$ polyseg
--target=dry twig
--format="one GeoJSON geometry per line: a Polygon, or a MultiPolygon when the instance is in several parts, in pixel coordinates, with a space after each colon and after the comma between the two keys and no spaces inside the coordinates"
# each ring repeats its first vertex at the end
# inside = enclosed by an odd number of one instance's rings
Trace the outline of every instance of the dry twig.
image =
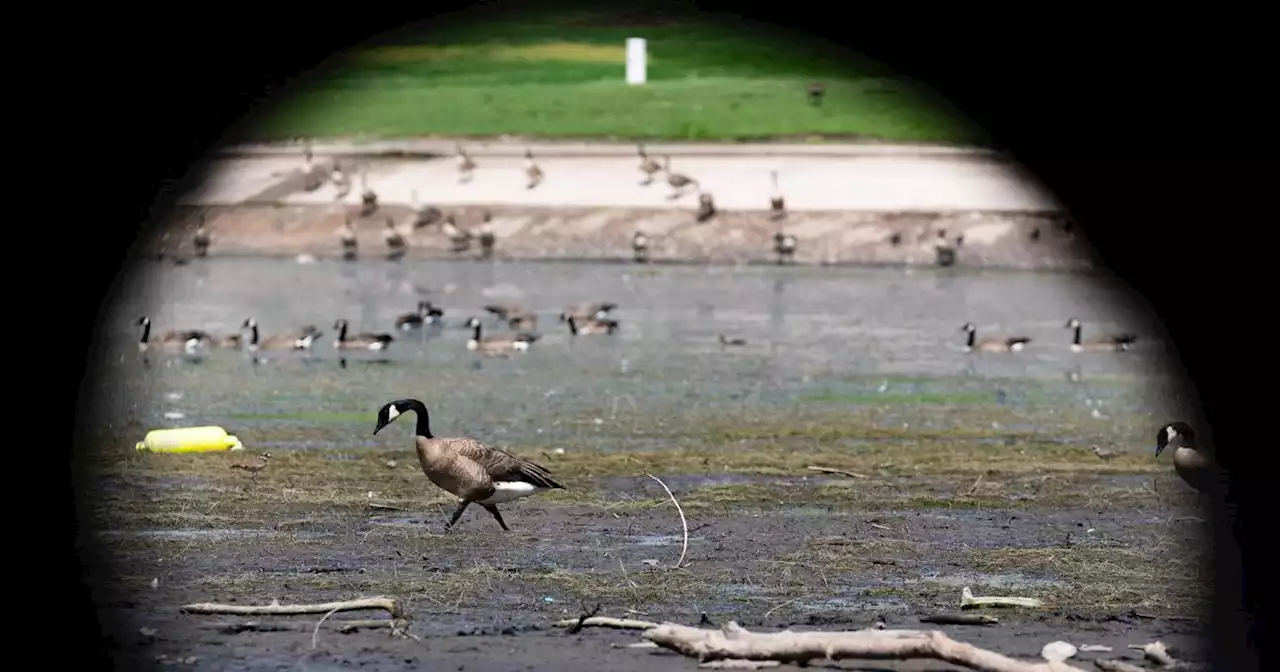
{"type": "Polygon", "coordinates": [[[586,627],[598,627],[614,629],[645,630],[656,627],[658,623],[640,620],[593,616],[580,620],[576,618],[559,620],[555,623],[556,627],[572,627],[576,625],[581,628],[586,627]]]}
{"type": "Polygon", "coordinates": [[[662,480],[651,474],[646,473],[647,476],[659,483],[666,492],[678,511],[682,523],[683,535],[682,551],[674,567],[677,568],[681,567],[687,552],[689,531],[686,517],[680,504],[670,489],[662,480]]]}
{"type": "Polygon", "coordinates": [[[370,609],[380,609],[386,611],[392,619],[401,620],[405,618],[398,603],[392,598],[374,597],[319,604],[304,604],[282,605],[275,601],[268,605],[231,605],[211,603],[198,603],[185,605],[181,609],[184,613],[193,614],[244,615],[289,615],[322,614],[332,611],[352,611],[370,609]]]}
{"type": "Polygon", "coordinates": [[[963,587],[960,609],[966,609],[984,607],[1024,607],[1033,608],[1042,606],[1042,602],[1036,598],[991,596],[983,596],[975,597],[969,587],[963,587]]]}
{"type": "Polygon", "coordinates": [[[585,621],[594,616],[601,610],[601,604],[597,603],[592,610],[584,611],[577,621],[566,630],[564,634],[566,635],[575,634],[581,630],[585,621]]]}
{"type": "Polygon", "coordinates": [[[832,468],[817,466],[808,466],[807,470],[823,473],[839,475],[859,479],[864,479],[869,478],[865,475],[850,471],[832,468]]]}
{"type": "Polygon", "coordinates": [[[666,623],[644,631],[644,637],[663,647],[702,661],[727,660],[774,661],[782,663],[806,664],[813,660],[868,659],[936,659],[984,672],[1084,672],[1062,661],[1024,662],[951,639],[939,631],[873,630],[838,632],[804,632],[752,633],[731,621],[722,629],[704,629],[666,623]]]}

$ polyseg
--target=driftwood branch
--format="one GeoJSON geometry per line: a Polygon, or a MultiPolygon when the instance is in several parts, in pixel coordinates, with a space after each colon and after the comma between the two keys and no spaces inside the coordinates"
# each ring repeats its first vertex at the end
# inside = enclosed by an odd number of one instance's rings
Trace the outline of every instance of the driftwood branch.
{"type": "Polygon", "coordinates": [[[1078,668],[1059,661],[1024,662],[953,640],[939,631],[873,630],[838,632],[802,632],[752,633],[731,621],[721,629],[704,629],[666,623],[644,631],[643,636],[661,646],[703,662],[725,660],[776,661],[782,663],[806,664],[813,660],[868,659],[934,659],[984,672],[1084,672],[1078,668]]]}
{"type": "Polygon", "coordinates": [[[645,474],[649,477],[654,480],[664,489],[675,506],[680,517],[682,525],[683,535],[682,549],[679,558],[673,567],[677,568],[681,567],[687,552],[689,532],[687,520],[680,504],[668,486],[659,478],[650,474],[645,474]]]}
{"type": "Polygon", "coordinates": [[[386,611],[394,620],[404,620],[405,617],[398,602],[391,598],[379,597],[317,604],[304,604],[282,605],[277,602],[267,605],[233,605],[210,603],[187,604],[181,608],[182,612],[190,614],[246,615],[301,615],[324,614],[331,612],[364,610],[369,609],[380,609],[386,611]]]}
{"type": "Polygon", "coordinates": [[[1017,597],[987,596],[975,597],[968,586],[962,589],[961,609],[966,609],[984,607],[1024,607],[1033,608],[1042,606],[1043,602],[1035,598],[1017,597]]]}
{"type": "Polygon", "coordinates": [[[808,466],[807,470],[823,473],[839,475],[859,479],[864,479],[869,478],[865,475],[850,471],[832,468],[817,466],[808,466]]]}
{"type": "Polygon", "coordinates": [[[658,626],[658,623],[640,620],[592,616],[581,620],[577,618],[560,620],[555,623],[556,627],[570,628],[577,626],[578,628],[595,627],[614,629],[637,630],[647,630],[658,626]]]}
{"type": "MultiPolygon", "coordinates": [[[[229,635],[247,632],[304,632],[311,626],[301,623],[264,623],[256,621],[240,621],[211,624],[207,627],[229,635]]],[[[327,621],[328,625],[337,629],[339,633],[347,634],[366,629],[387,628],[395,629],[402,624],[392,619],[353,619],[349,620],[335,620],[327,621]]]]}

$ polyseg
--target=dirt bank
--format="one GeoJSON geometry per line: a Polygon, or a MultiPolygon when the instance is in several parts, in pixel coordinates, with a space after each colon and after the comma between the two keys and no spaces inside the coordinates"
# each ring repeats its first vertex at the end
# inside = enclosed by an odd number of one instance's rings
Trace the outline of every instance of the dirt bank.
{"type": "MultiPolygon", "coordinates": [[[[698,222],[692,209],[593,208],[549,208],[475,205],[443,208],[464,230],[478,227],[485,211],[492,213],[496,260],[609,259],[632,260],[632,235],[639,230],[650,236],[650,256],[653,262],[775,263],[773,235],[782,227],[797,238],[796,264],[894,264],[935,265],[939,243],[956,249],[956,266],[1031,269],[1079,269],[1089,265],[1077,238],[1059,215],[1048,213],[791,212],[781,223],[762,212],[720,212],[707,222],[698,222]]],[[[246,204],[179,209],[164,232],[140,246],[145,253],[191,256],[193,249],[191,241],[199,212],[205,212],[212,239],[209,255],[311,255],[320,259],[338,259],[342,253],[337,233],[344,218],[342,207],[353,214],[361,258],[383,258],[389,252],[384,240],[388,217],[409,240],[408,260],[477,259],[482,255],[476,239],[464,251],[456,251],[438,224],[414,229],[409,207],[389,204],[369,217],[359,217],[356,206],[246,204]]]]}

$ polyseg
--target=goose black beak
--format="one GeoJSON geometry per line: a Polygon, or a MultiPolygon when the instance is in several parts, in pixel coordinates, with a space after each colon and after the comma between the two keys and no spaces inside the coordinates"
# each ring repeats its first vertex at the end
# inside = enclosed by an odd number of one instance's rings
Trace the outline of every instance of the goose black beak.
{"type": "Polygon", "coordinates": [[[1157,445],[1155,449],[1155,455],[1158,456],[1162,453],[1166,446],[1161,445],[1157,445]]]}
{"type": "Polygon", "coordinates": [[[390,423],[380,422],[375,429],[373,433],[375,435],[382,429],[388,425],[390,423]]]}

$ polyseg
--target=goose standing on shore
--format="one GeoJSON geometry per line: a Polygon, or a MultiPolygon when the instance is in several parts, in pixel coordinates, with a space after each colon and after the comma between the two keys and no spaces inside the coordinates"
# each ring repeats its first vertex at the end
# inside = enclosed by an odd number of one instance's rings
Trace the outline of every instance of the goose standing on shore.
{"type": "Polygon", "coordinates": [[[417,419],[414,435],[416,452],[423,472],[433,484],[459,498],[459,503],[444,529],[452,529],[468,506],[473,503],[480,505],[495,519],[504,531],[510,531],[496,505],[551,490],[565,488],[553,479],[551,473],[539,465],[470,438],[437,438],[431,432],[427,407],[418,399],[402,399],[385,404],[378,413],[374,435],[409,410],[415,412],[417,419]]]}
{"type": "Polygon", "coordinates": [[[208,332],[194,329],[172,330],[165,331],[154,340],[151,339],[151,322],[148,316],[141,316],[135,324],[141,328],[140,339],[138,343],[139,351],[144,352],[156,349],[174,351],[180,350],[192,354],[198,352],[212,344],[214,340],[208,332]]]}
{"type": "Polygon", "coordinates": [[[340,162],[335,160],[334,166],[329,174],[329,179],[335,188],[335,201],[341,201],[346,198],[350,192],[352,184],[350,178],[343,170],[340,162]]]}
{"type": "Polygon", "coordinates": [[[250,339],[248,345],[250,351],[281,349],[300,350],[310,350],[315,340],[321,336],[323,332],[319,331],[314,325],[308,325],[293,332],[284,333],[261,338],[258,324],[254,318],[250,317],[244,321],[242,328],[250,330],[250,339]]]}
{"type": "Polygon", "coordinates": [[[456,151],[456,165],[459,176],[459,183],[468,183],[472,181],[474,175],[474,171],[477,166],[476,162],[472,159],[460,143],[455,143],[456,151]]]}
{"type": "Polygon", "coordinates": [[[662,172],[663,166],[657,161],[648,156],[643,144],[637,145],[638,155],[640,159],[639,170],[645,175],[645,179],[639,183],[643,186],[651,185],[654,181],[656,174],[662,172]]]}
{"type": "Polygon", "coordinates": [[[496,235],[493,229],[492,220],[492,214],[486,210],[482,216],[482,222],[478,228],[479,232],[478,239],[481,251],[481,258],[486,259],[492,258],[496,243],[496,235]]]}
{"type": "Polygon", "coordinates": [[[343,259],[347,261],[352,261],[356,259],[358,250],[358,241],[351,218],[348,214],[344,219],[343,225],[338,229],[337,234],[340,239],[343,252],[343,259]]]}
{"type": "Polygon", "coordinates": [[[1020,352],[1032,339],[1022,336],[976,340],[976,327],[971,323],[966,323],[961,328],[967,335],[967,339],[963,348],[966,353],[976,350],[994,352],[1020,352]]]}
{"type": "Polygon", "coordinates": [[[633,235],[632,242],[633,258],[636,263],[647,263],[649,259],[650,241],[647,235],[640,231],[636,231],[633,235]]]}
{"type": "Polygon", "coordinates": [[[1173,460],[1175,470],[1182,480],[1200,493],[1207,493],[1212,489],[1214,481],[1220,479],[1222,475],[1213,456],[1200,445],[1194,431],[1187,422],[1177,421],[1164,426],[1158,431],[1155,453],[1158,457],[1167,448],[1174,448],[1173,460]]]}
{"type": "Polygon", "coordinates": [[[673,193],[668,196],[668,200],[673,200],[677,199],[683,195],[686,188],[690,186],[700,186],[696,180],[686,175],[672,172],[670,166],[670,157],[665,155],[663,167],[667,175],[667,183],[673,188],[673,193]]]}
{"type": "Polygon", "coordinates": [[[716,215],[717,212],[712,194],[704,191],[699,194],[699,204],[696,216],[696,221],[700,222],[706,222],[716,215]]]}
{"type": "Polygon", "coordinates": [[[317,190],[324,184],[325,178],[324,171],[314,161],[314,157],[311,143],[308,139],[304,148],[304,162],[301,171],[303,182],[303,189],[308,192],[313,192],[317,190]]]}
{"type": "Polygon", "coordinates": [[[344,319],[337,319],[333,328],[338,331],[334,343],[335,349],[348,350],[364,350],[379,351],[387,349],[394,340],[392,334],[382,333],[363,332],[352,335],[348,335],[348,321],[344,319]]]}
{"type": "Polygon", "coordinates": [[[369,184],[368,177],[368,168],[365,166],[361,168],[361,184],[362,188],[360,213],[362,217],[367,217],[375,213],[379,207],[377,195],[369,184]]]}
{"type": "Polygon", "coordinates": [[[404,313],[396,318],[395,325],[398,329],[407,330],[417,328],[429,324],[438,324],[443,315],[443,310],[434,306],[430,301],[419,300],[416,312],[404,313]]]}
{"type": "Polygon", "coordinates": [[[1069,349],[1073,352],[1100,352],[1104,351],[1119,352],[1127,351],[1137,340],[1137,336],[1129,333],[1114,334],[1094,339],[1082,340],[1082,322],[1073,316],[1064,324],[1065,328],[1073,330],[1073,339],[1069,349]]]}
{"type": "Polygon", "coordinates": [[[778,171],[775,170],[771,172],[772,193],[770,199],[771,215],[771,219],[776,220],[780,220],[786,217],[785,202],[782,192],[780,190],[778,182],[778,171]]]}
{"type": "Polygon", "coordinates": [[[406,254],[408,245],[406,239],[398,230],[392,217],[388,216],[385,221],[384,241],[388,249],[388,259],[393,260],[398,260],[406,254]]]}
{"type": "Polygon", "coordinates": [[[199,221],[192,238],[193,245],[196,257],[206,257],[209,248],[211,244],[211,237],[206,227],[206,215],[202,212],[199,216],[199,221]]]}
{"type": "Polygon", "coordinates": [[[540,185],[544,177],[544,171],[535,163],[533,155],[530,149],[526,149],[525,158],[524,171],[528,181],[526,187],[528,189],[532,189],[540,185]]]}
{"type": "Polygon", "coordinates": [[[774,250],[777,257],[777,263],[781,265],[793,260],[796,250],[797,244],[797,240],[795,236],[779,228],[774,237],[774,250]]]}
{"type": "Polygon", "coordinates": [[[445,217],[441,229],[450,242],[452,252],[459,253],[464,252],[470,249],[472,237],[471,232],[458,227],[452,214],[445,217]]]}
{"type": "Polygon", "coordinates": [[[418,193],[416,189],[411,189],[410,194],[411,209],[413,211],[411,224],[414,229],[426,227],[438,221],[443,217],[443,213],[439,208],[421,203],[418,197],[418,193]]]}
{"type": "Polygon", "coordinates": [[[471,317],[465,325],[474,331],[465,346],[468,350],[486,353],[514,351],[526,351],[540,338],[536,334],[521,332],[506,335],[483,337],[481,321],[475,317],[471,317]]]}

